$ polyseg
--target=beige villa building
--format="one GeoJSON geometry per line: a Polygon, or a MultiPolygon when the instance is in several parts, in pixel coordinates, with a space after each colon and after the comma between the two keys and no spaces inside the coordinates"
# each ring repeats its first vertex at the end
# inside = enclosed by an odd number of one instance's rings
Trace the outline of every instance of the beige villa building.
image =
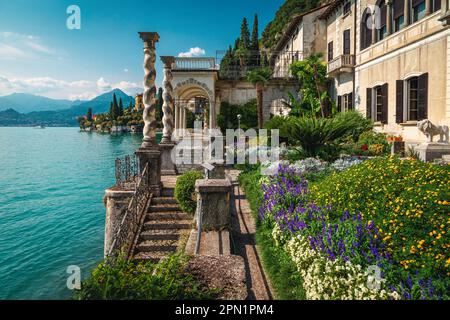
{"type": "Polygon", "coordinates": [[[448,2],[439,0],[339,0],[332,3],[320,17],[327,22],[327,49],[328,73],[334,82],[332,94],[340,110],[356,109],[375,121],[376,130],[390,134],[401,135],[406,142],[415,143],[424,141],[425,137],[417,128],[417,122],[423,119],[428,119],[439,125],[450,125],[450,30],[447,25],[448,2]]]}

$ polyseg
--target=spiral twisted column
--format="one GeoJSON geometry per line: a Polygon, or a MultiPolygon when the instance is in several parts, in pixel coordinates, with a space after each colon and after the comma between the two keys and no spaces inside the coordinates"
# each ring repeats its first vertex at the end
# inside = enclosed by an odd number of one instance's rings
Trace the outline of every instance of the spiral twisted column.
{"type": "Polygon", "coordinates": [[[154,32],[139,32],[139,34],[144,43],[144,85],[143,102],[144,106],[143,117],[144,124],[143,133],[143,142],[141,147],[145,148],[156,145],[156,130],[157,126],[156,119],[156,91],[155,80],[156,76],[155,63],[156,59],[155,44],[159,39],[158,33],[154,32]]]}
{"type": "Polygon", "coordinates": [[[171,56],[162,56],[161,59],[164,64],[163,94],[163,104],[162,106],[163,116],[162,120],[163,124],[163,135],[161,143],[170,143],[172,134],[174,130],[174,108],[173,87],[171,82],[173,78],[172,71],[172,65],[175,61],[175,58],[171,56]]]}

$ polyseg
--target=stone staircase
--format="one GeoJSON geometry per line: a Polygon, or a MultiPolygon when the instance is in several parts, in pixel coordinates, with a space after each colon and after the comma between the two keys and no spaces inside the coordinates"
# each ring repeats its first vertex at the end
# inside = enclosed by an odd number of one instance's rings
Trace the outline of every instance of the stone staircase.
{"type": "Polygon", "coordinates": [[[192,227],[192,217],[187,214],[182,212],[173,195],[173,188],[163,188],[161,197],[153,198],[151,204],[148,209],[137,243],[134,249],[134,260],[157,262],[177,250],[183,235],[188,233],[192,227]]]}

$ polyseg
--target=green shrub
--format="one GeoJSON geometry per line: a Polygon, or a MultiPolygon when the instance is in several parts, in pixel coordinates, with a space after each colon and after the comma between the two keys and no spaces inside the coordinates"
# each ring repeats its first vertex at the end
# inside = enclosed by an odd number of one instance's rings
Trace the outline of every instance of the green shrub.
{"type": "Polygon", "coordinates": [[[185,255],[176,254],[165,259],[158,264],[146,263],[139,263],[119,257],[113,261],[109,260],[101,263],[92,271],[91,277],[82,283],[81,290],[76,291],[74,298],[80,300],[162,300],[207,299],[212,298],[212,293],[207,290],[194,278],[184,272],[188,259],[185,255]]]}
{"type": "Polygon", "coordinates": [[[303,117],[299,118],[289,117],[285,123],[283,130],[286,130],[291,140],[294,144],[300,145],[306,157],[319,157],[325,160],[330,161],[336,159],[341,151],[344,140],[350,138],[355,139],[363,132],[372,126],[371,122],[362,117],[358,112],[350,112],[340,113],[332,118],[325,118],[303,117]]]}
{"type": "Polygon", "coordinates": [[[199,179],[203,179],[203,174],[198,171],[189,171],[178,177],[174,191],[174,195],[180,206],[183,211],[190,214],[194,214],[196,209],[195,183],[195,181],[199,179]]]}

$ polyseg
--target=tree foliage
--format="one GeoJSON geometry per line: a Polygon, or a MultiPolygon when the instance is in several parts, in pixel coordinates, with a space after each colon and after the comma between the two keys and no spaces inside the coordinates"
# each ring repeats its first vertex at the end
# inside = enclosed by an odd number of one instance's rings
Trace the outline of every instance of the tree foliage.
{"type": "Polygon", "coordinates": [[[327,68],[321,54],[314,54],[304,60],[295,62],[290,66],[290,70],[299,82],[300,88],[300,97],[302,98],[303,104],[309,104],[312,116],[320,115],[323,117],[329,115],[332,111],[330,107],[331,103],[327,89],[329,80],[327,76],[327,68]]]}
{"type": "Polygon", "coordinates": [[[278,36],[283,30],[293,15],[303,13],[308,11],[318,6],[323,0],[286,0],[276,13],[274,19],[267,25],[262,34],[262,38],[261,42],[263,47],[267,49],[274,49],[275,46],[278,40],[278,36]]]}
{"type": "Polygon", "coordinates": [[[220,72],[219,74],[221,78],[238,78],[242,77],[242,71],[248,70],[248,67],[261,66],[260,57],[258,33],[258,17],[255,13],[252,32],[250,38],[250,34],[247,19],[243,18],[241,25],[240,37],[236,39],[233,46],[230,45],[223,57],[220,64],[220,72]]]}

